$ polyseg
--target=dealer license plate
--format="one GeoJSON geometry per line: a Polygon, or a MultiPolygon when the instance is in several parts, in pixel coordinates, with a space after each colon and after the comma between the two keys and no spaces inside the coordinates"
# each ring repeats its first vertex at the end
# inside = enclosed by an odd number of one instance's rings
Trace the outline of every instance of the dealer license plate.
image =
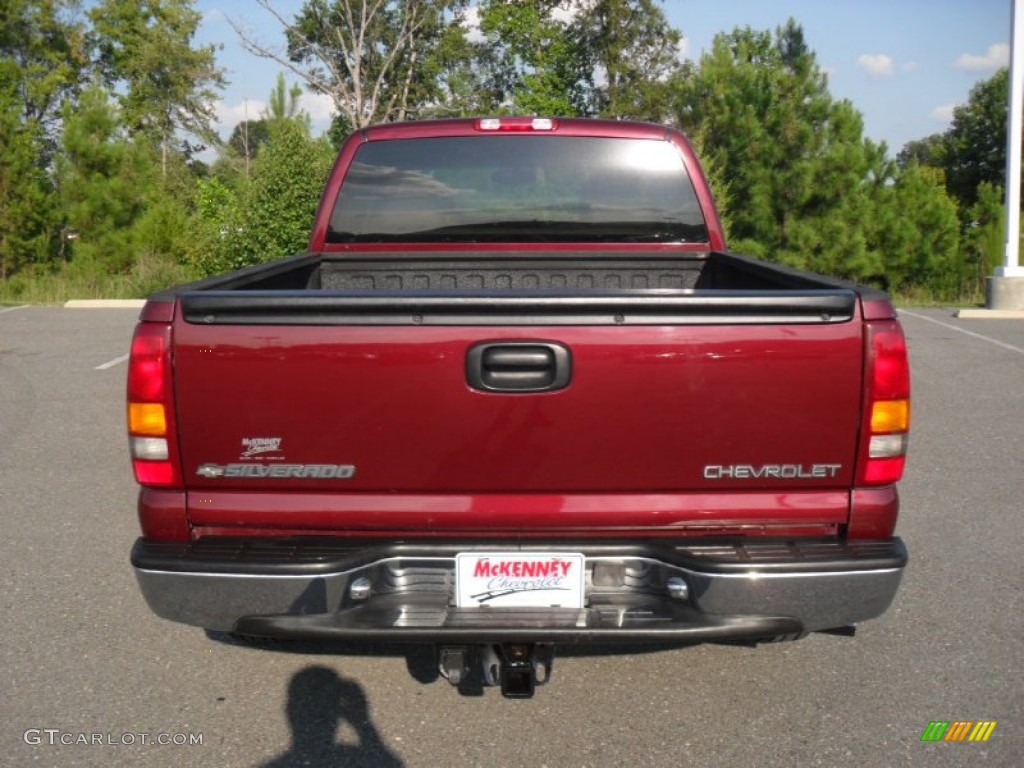
{"type": "Polygon", "coordinates": [[[584,556],[579,553],[459,553],[456,558],[457,607],[547,607],[582,608],[584,601],[584,556]]]}

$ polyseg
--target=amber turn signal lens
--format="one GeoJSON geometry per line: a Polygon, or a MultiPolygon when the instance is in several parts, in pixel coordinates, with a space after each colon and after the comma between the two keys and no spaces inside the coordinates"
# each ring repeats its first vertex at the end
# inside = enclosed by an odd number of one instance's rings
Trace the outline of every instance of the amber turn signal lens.
{"type": "Polygon", "coordinates": [[[871,417],[871,434],[876,434],[896,432],[906,432],[909,428],[909,401],[905,399],[898,400],[886,400],[873,403],[871,417]]]}
{"type": "Polygon", "coordinates": [[[157,403],[129,403],[128,410],[128,420],[129,432],[136,435],[166,436],[167,426],[164,405],[157,403]]]}

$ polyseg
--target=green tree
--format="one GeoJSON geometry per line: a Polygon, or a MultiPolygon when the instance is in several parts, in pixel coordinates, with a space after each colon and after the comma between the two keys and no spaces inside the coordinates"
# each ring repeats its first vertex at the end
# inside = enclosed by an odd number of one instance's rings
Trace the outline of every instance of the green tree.
{"type": "Polygon", "coordinates": [[[132,135],[146,137],[160,148],[162,174],[167,177],[170,152],[179,151],[187,155],[204,144],[217,142],[211,126],[214,118],[215,90],[223,85],[222,71],[216,66],[214,46],[193,47],[193,39],[202,17],[191,0],[100,0],[89,11],[98,69],[106,86],[117,96],[122,119],[132,135]],[[186,136],[196,137],[200,144],[191,143],[186,136]]]}
{"type": "Polygon", "coordinates": [[[584,3],[568,3],[563,0],[488,0],[479,5],[480,30],[485,40],[475,47],[475,69],[481,73],[481,85],[485,96],[478,111],[627,118],[666,122],[672,119],[672,95],[689,69],[680,58],[681,33],[669,25],[656,0],[594,0],[584,3]]]}
{"type": "Polygon", "coordinates": [[[302,93],[301,87],[297,85],[287,88],[286,81],[283,73],[279,73],[276,80],[274,89],[271,91],[266,118],[270,120],[278,120],[297,119],[303,121],[309,127],[310,121],[300,108],[299,103],[302,93]]]}
{"type": "Polygon", "coordinates": [[[955,108],[952,124],[946,132],[908,143],[899,154],[898,161],[904,167],[914,160],[921,165],[940,169],[944,174],[947,189],[959,205],[963,227],[970,227],[975,222],[970,213],[979,195],[979,189],[982,184],[1003,187],[1005,182],[1008,82],[1007,72],[1004,68],[988,79],[978,82],[972,89],[966,103],[955,108]]]}
{"type": "Polygon", "coordinates": [[[339,114],[350,127],[360,128],[376,122],[405,119],[410,111],[428,103],[436,92],[436,83],[428,77],[433,70],[429,63],[449,25],[449,19],[467,5],[467,0],[307,0],[293,20],[289,20],[274,8],[270,0],[257,0],[279,23],[285,34],[288,49],[284,52],[258,42],[238,25],[234,26],[247,50],[259,56],[273,59],[300,77],[312,92],[330,95],[339,114]]]}
{"type": "Polygon", "coordinates": [[[3,74],[4,88],[15,90],[7,96],[20,104],[21,120],[26,124],[35,124],[30,130],[39,133],[42,143],[40,161],[45,168],[59,142],[62,103],[79,91],[88,68],[84,27],[73,18],[72,11],[77,4],[71,0],[3,0],[0,4],[0,60],[6,63],[3,74]]]}
{"type": "Polygon", "coordinates": [[[480,30],[486,39],[486,61],[490,69],[490,87],[497,109],[518,114],[562,115],[588,115],[593,101],[592,67],[587,58],[587,48],[579,27],[555,13],[562,7],[558,0],[528,0],[512,2],[508,0],[487,0],[480,7],[480,30]]]}
{"type": "Polygon", "coordinates": [[[65,239],[73,243],[65,255],[72,257],[77,272],[96,274],[128,273],[136,261],[136,249],[133,228],[143,212],[154,183],[152,162],[144,148],[120,135],[120,118],[105,89],[92,86],[83,92],[77,104],[66,103],[65,109],[62,152],[58,158],[57,171],[59,197],[65,221],[65,239]]]}
{"type": "Polygon", "coordinates": [[[970,222],[964,236],[964,259],[966,266],[966,281],[976,295],[984,291],[984,279],[993,274],[995,268],[1003,264],[1005,244],[1006,220],[1005,192],[1002,187],[987,181],[982,181],[977,188],[977,200],[966,212],[963,218],[970,222]]]}
{"type": "Polygon", "coordinates": [[[718,35],[691,78],[680,89],[679,122],[690,131],[702,133],[709,159],[724,171],[733,200],[729,225],[736,244],[756,243],[763,254],[792,265],[856,277],[874,272],[874,258],[857,224],[864,216],[865,197],[856,193],[868,176],[875,147],[862,139],[862,118],[849,102],[832,99],[825,77],[806,43],[801,27],[791,20],[773,34],[745,28],[718,35]]]}
{"type": "Polygon", "coordinates": [[[251,174],[242,175],[232,171],[231,163],[217,162],[214,177],[199,180],[192,198],[194,212],[188,228],[192,235],[187,259],[202,274],[211,274],[283,257],[305,248],[320,195],[335,157],[335,149],[328,138],[314,139],[310,133],[310,118],[298,108],[300,92],[293,88],[289,91],[281,74],[269,98],[269,107],[260,124],[267,135],[252,159],[251,174]]]}
{"type": "Polygon", "coordinates": [[[257,119],[243,121],[236,125],[227,143],[227,147],[234,151],[245,163],[245,175],[249,175],[251,163],[260,148],[269,139],[271,122],[275,120],[296,119],[304,121],[308,129],[311,125],[310,117],[301,111],[299,105],[302,89],[297,84],[288,89],[283,73],[279,73],[274,88],[271,92],[267,110],[257,119]]]}
{"type": "Polygon", "coordinates": [[[901,168],[905,168],[912,162],[916,162],[920,165],[946,170],[947,142],[945,134],[937,133],[921,139],[908,142],[897,156],[897,162],[901,168]]]}
{"type": "Polygon", "coordinates": [[[6,280],[19,270],[32,264],[43,265],[55,255],[59,222],[50,172],[60,143],[61,103],[79,91],[81,75],[87,68],[83,27],[72,18],[72,0],[1,0],[0,5],[0,279],[6,280]]]}
{"type": "Polygon", "coordinates": [[[813,53],[806,46],[801,28],[792,21],[773,35],[746,28],[716,37],[711,51],[701,57],[697,71],[682,89],[680,121],[685,128],[702,132],[711,155],[727,172],[735,202],[732,225],[735,236],[760,242],[773,253],[782,254],[789,250],[794,222],[832,209],[855,189],[868,170],[860,117],[849,102],[833,100],[813,53]]]}
{"type": "Polygon", "coordinates": [[[977,200],[979,186],[984,182],[1001,186],[1005,185],[1006,148],[1008,97],[1008,72],[1003,68],[991,78],[977,84],[970,92],[967,103],[955,108],[952,125],[946,134],[944,161],[947,185],[950,192],[960,203],[962,210],[967,211],[977,200]]]}
{"type": "Polygon", "coordinates": [[[235,126],[226,145],[245,162],[247,174],[249,165],[258,152],[260,147],[270,138],[269,123],[266,117],[252,120],[244,120],[235,126]]]}
{"type": "Polygon", "coordinates": [[[662,122],[671,118],[671,96],[689,72],[681,57],[682,33],[669,24],[659,4],[652,0],[597,0],[583,7],[575,22],[580,28],[593,71],[589,79],[595,84],[593,112],[601,116],[662,122]]]}
{"type": "Polygon", "coordinates": [[[866,223],[866,230],[874,246],[884,257],[884,287],[903,293],[924,292],[943,299],[956,299],[967,276],[960,253],[960,237],[956,203],[946,192],[942,170],[912,163],[900,171],[893,182],[874,189],[873,215],[866,223]]]}
{"type": "Polygon", "coordinates": [[[230,270],[248,263],[240,252],[238,241],[243,231],[241,194],[222,180],[218,175],[198,180],[192,200],[192,214],[187,226],[190,234],[186,260],[200,274],[206,276],[230,270]]]}
{"type": "Polygon", "coordinates": [[[24,120],[24,102],[18,87],[17,65],[11,60],[0,60],[0,280],[6,280],[21,268],[32,262],[45,260],[49,241],[48,232],[52,202],[52,191],[49,181],[39,163],[44,143],[40,123],[24,120]]]}
{"type": "Polygon", "coordinates": [[[256,263],[284,257],[305,249],[318,202],[335,156],[333,148],[326,139],[313,139],[305,125],[299,120],[290,119],[271,122],[270,138],[254,161],[251,181],[244,199],[242,226],[234,253],[234,266],[256,263]]]}
{"type": "Polygon", "coordinates": [[[448,22],[432,37],[433,41],[418,70],[419,90],[416,95],[417,101],[408,105],[407,113],[418,118],[431,118],[479,115],[487,112],[490,101],[480,57],[483,47],[468,38],[463,4],[459,3],[448,18],[448,22]]]}
{"type": "Polygon", "coordinates": [[[1000,70],[989,79],[978,82],[970,92],[967,103],[956,108],[951,126],[946,132],[908,143],[900,154],[898,162],[907,167],[915,162],[937,174],[958,209],[960,252],[944,280],[933,276],[929,286],[946,296],[955,293],[976,297],[982,293],[984,278],[1001,262],[1004,245],[1005,207],[1002,199],[1005,179],[1008,83],[1007,70],[1000,70]],[[950,279],[958,281],[957,291],[950,287],[950,279]]]}

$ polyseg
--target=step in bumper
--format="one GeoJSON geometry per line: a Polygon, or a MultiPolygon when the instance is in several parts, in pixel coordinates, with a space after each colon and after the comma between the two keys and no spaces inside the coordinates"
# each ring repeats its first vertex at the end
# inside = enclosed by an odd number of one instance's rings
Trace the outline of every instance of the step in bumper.
{"type": "Polygon", "coordinates": [[[157,542],[139,538],[132,551],[132,563],[143,594],[154,613],[167,619],[209,629],[272,637],[428,642],[531,642],[576,643],[703,641],[773,637],[851,625],[883,614],[893,600],[908,558],[900,538],[877,542],[800,541],[697,544],[660,541],[639,543],[550,542],[465,542],[387,543],[332,539],[208,539],[193,542],[157,542]],[[458,608],[454,606],[455,555],[475,551],[583,553],[586,567],[584,608],[458,608]]]}

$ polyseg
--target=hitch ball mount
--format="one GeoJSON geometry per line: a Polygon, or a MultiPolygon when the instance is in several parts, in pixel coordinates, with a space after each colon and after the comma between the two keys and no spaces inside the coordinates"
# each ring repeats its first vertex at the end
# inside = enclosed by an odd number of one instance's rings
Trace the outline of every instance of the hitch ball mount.
{"type": "Polygon", "coordinates": [[[454,686],[459,686],[469,679],[474,671],[478,673],[485,686],[500,686],[502,695],[508,698],[524,699],[533,697],[536,688],[547,683],[552,673],[554,650],[553,645],[522,643],[504,643],[506,644],[446,646],[441,647],[438,652],[438,663],[440,674],[454,686]]]}

